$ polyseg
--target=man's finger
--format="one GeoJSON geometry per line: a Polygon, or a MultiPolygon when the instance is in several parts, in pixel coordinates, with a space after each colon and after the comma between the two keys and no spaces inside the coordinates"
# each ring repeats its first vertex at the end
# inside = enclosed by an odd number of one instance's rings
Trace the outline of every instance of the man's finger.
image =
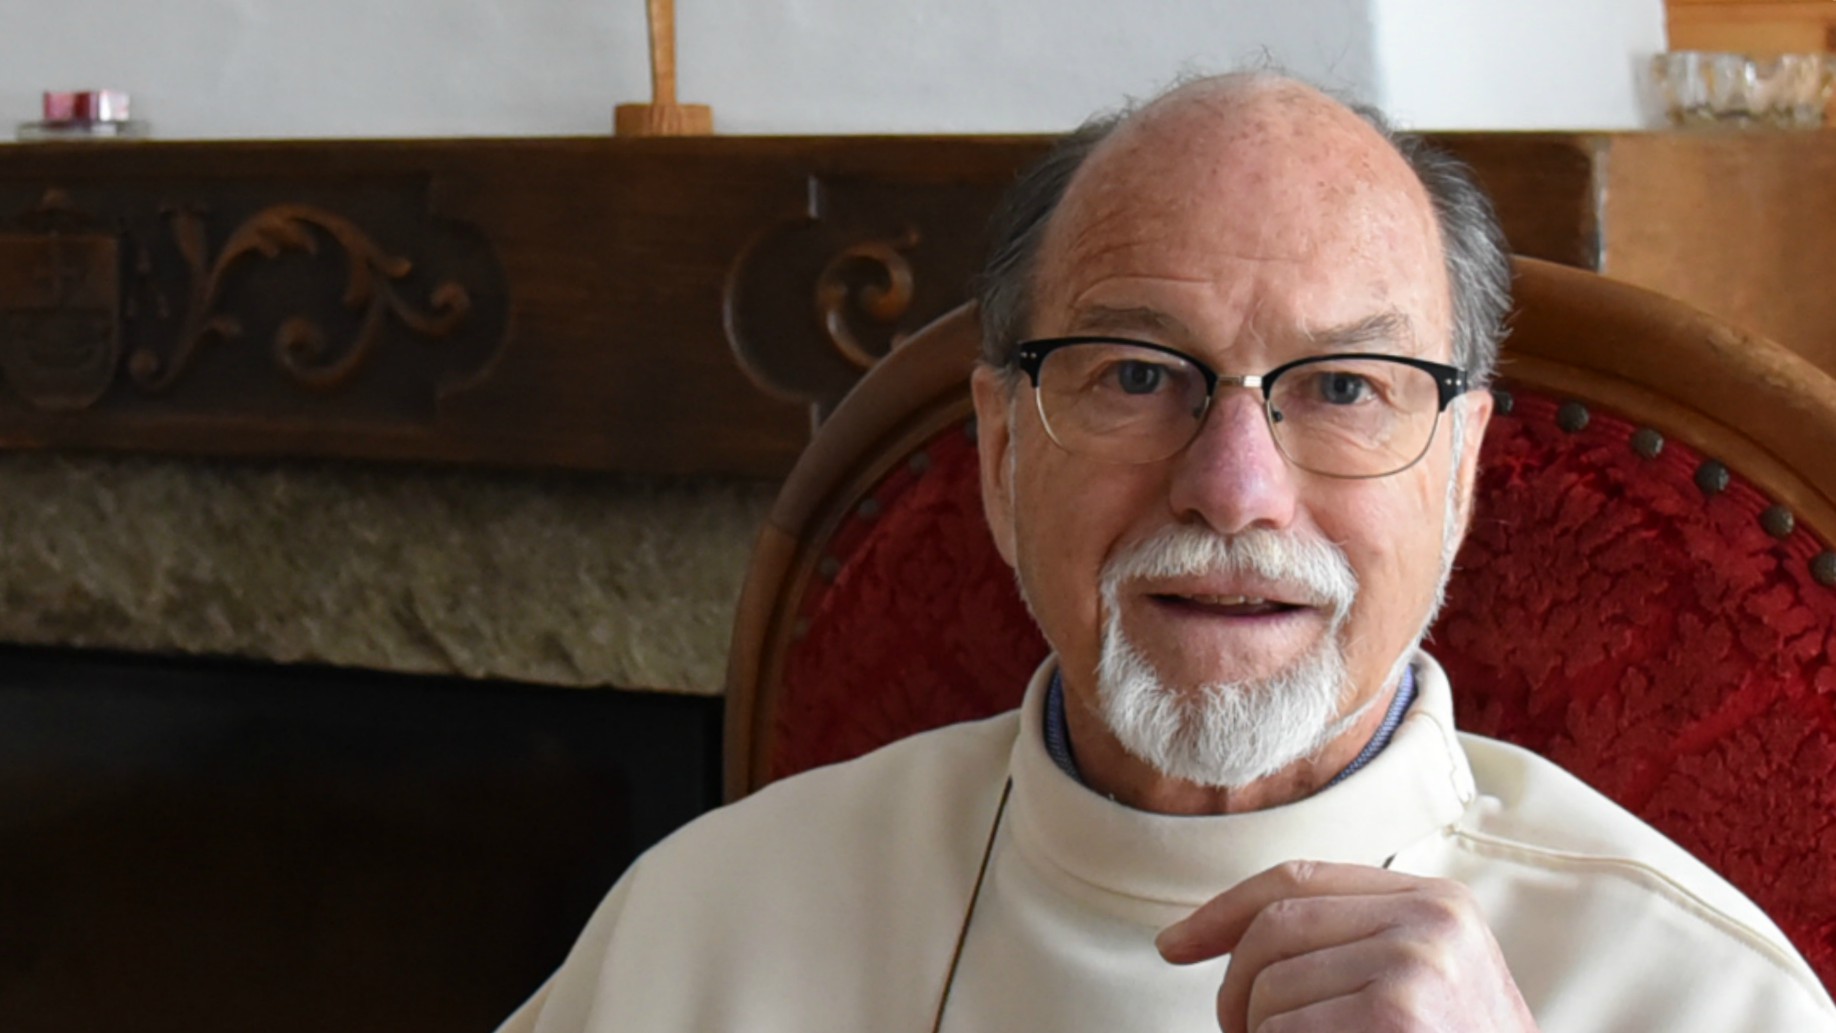
{"type": "Polygon", "coordinates": [[[1352,966],[1351,962],[1371,960],[1373,955],[1353,949],[1359,945],[1375,943],[1378,936],[1395,927],[1397,919],[1392,894],[1347,897],[1292,897],[1269,904],[1251,921],[1233,949],[1230,965],[1218,996],[1220,1014],[1256,1015],[1258,1001],[1276,1001],[1272,1014],[1357,989],[1377,969],[1373,966],[1352,966]]]}
{"type": "Polygon", "coordinates": [[[1255,875],[1206,903],[1187,918],[1163,930],[1155,942],[1164,959],[1174,964],[1191,964],[1229,953],[1262,910],[1277,901],[1294,898],[1397,893],[1417,888],[1421,879],[1370,866],[1299,861],[1285,863],[1255,875]]]}
{"type": "Polygon", "coordinates": [[[1366,938],[1283,958],[1251,963],[1247,945],[1234,954],[1227,976],[1217,995],[1217,1013],[1223,1030],[1255,1030],[1271,1018],[1304,1009],[1312,1004],[1364,991],[1394,963],[1397,945],[1378,939],[1366,938]]]}
{"type": "MultiPolygon", "coordinates": [[[[1366,990],[1312,1003],[1295,1010],[1279,1014],[1279,1023],[1265,1026],[1268,1030],[1279,1028],[1283,1033],[1341,1033],[1372,1028],[1372,1018],[1366,990]]],[[[1240,1027],[1220,1026],[1227,1033],[1251,1033],[1259,1027],[1240,1027]]]]}

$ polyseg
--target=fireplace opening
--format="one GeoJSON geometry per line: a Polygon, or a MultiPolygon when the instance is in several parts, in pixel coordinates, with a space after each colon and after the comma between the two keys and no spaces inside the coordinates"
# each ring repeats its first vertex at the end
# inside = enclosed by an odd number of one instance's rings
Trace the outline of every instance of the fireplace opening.
{"type": "Polygon", "coordinates": [[[84,1033],[104,1029],[165,1033],[490,1031],[555,967],[606,890],[637,853],[719,800],[720,702],[717,698],[605,690],[560,689],[516,683],[0,646],[0,1029],[15,1033],[84,1033]]]}

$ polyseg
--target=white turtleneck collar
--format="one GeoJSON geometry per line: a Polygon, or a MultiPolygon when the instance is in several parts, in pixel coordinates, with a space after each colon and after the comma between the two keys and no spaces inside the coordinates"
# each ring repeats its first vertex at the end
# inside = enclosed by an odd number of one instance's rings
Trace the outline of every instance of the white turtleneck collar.
{"type": "Polygon", "coordinates": [[[1092,906],[1122,918],[1156,924],[1171,922],[1243,879],[1285,861],[1298,859],[1382,865],[1405,847],[1454,824],[1474,795],[1473,778],[1455,735],[1448,682],[1435,660],[1419,652],[1413,660],[1418,696],[1388,746],[1353,776],[1306,799],[1261,811],[1219,816],[1168,816],[1131,809],[1087,788],[1061,770],[1046,750],[1043,731],[1044,697],[1056,663],[1051,658],[1035,673],[1022,706],[1020,731],[1010,761],[1014,785],[1009,810],[1015,844],[1040,875],[1092,906]]]}

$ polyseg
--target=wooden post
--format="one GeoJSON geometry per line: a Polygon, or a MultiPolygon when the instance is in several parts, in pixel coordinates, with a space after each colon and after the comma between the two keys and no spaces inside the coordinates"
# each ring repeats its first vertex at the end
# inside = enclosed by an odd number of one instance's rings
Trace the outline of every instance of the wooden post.
{"type": "Polygon", "coordinates": [[[706,105],[683,105],[677,103],[675,65],[675,25],[673,0],[648,0],[647,16],[652,87],[652,102],[648,104],[625,104],[616,106],[614,125],[617,136],[672,136],[709,135],[714,131],[711,108],[706,105]]]}

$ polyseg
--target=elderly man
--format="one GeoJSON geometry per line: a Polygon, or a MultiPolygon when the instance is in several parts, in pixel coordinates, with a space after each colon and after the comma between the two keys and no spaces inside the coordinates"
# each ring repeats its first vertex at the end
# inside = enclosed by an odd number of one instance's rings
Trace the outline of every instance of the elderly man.
{"type": "Polygon", "coordinates": [[[987,520],[1054,652],[1017,713],[931,733],[777,785],[692,825],[640,860],[611,893],[560,972],[506,1025],[506,1031],[859,1030],[1628,1031],[1836,1030],[1830,998],[1775,927],[1736,891],[1657,834],[1536,756],[1452,731],[1449,685],[1417,644],[1432,617],[1468,512],[1509,270],[1487,204],[1457,166],[1302,84],[1260,73],[1200,81],[1072,136],[1026,178],[1004,208],[983,298],[987,350],[974,378],[987,520]]]}

